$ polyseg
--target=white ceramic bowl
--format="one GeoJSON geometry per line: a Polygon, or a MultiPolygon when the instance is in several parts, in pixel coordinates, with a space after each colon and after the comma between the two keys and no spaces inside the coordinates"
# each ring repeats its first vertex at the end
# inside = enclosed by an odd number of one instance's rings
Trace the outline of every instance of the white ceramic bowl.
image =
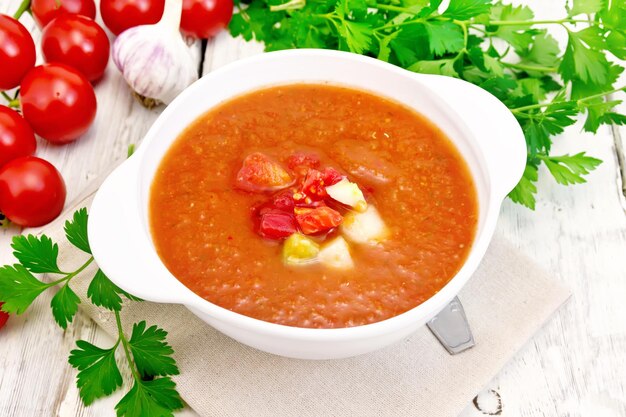
{"type": "Polygon", "coordinates": [[[267,352],[289,357],[308,359],[325,359],[349,357],[378,349],[405,338],[433,317],[456,296],[478,266],[488,246],[496,224],[501,203],[522,175],[526,158],[525,140],[518,123],[502,103],[484,90],[460,80],[441,76],[416,74],[377,60],[349,53],[313,49],[275,52],[241,60],[208,74],[189,87],[168,106],[150,129],[136,153],[109,176],[96,195],[90,211],[89,238],[96,261],[108,277],[121,288],[148,301],[182,304],[207,323],[240,342],[267,352]],[[479,203],[479,219],[476,237],[466,262],[453,279],[438,293],[422,304],[402,314],[374,324],[342,329],[312,329],[291,327],[258,320],[222,308],[199,297],[177,280],[166,268],[155,251],[148,222],[149,189],[157,167],[172,143],[184,129],[198,117],[219,103],[246,92],[267,86],[298,82],[338,84],[363,89],[408,105],[427,117],[446,133],[467,160],[476,184],[479,203]]]}

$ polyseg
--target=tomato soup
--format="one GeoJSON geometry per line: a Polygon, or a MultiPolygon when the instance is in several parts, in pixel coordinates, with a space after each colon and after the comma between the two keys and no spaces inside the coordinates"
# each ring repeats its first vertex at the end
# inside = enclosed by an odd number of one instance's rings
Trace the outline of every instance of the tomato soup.
{"type": "Polygon", "coordinates": [[[152,237],[159,256],[172,274],[192,291],[214,304],[241,314],[269,322],[306,328],[340,328],[374,323],[408,311],[434,295],[458,272],[470,250],[477,226],[478,212],[475,185],[464,160],[449,139],[433,124],[411,108],[364,91],[321,84],[291,84],[254,91],[225,102],[198,118],[177,138],[158,167],[150,193],[150,221],[152,237]]]}

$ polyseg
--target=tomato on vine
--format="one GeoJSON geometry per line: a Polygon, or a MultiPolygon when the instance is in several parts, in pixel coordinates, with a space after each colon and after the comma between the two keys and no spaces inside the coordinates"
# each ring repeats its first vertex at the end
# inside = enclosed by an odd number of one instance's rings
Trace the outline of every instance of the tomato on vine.
{"type": "Polygon", "coordinates": [[[95,20],[96,12],[96,6],[93,0],[31,0],[31,9],[34,19],[41,28],[44,28],[50,21],[63,14],[75,14],[85,16],[95,20]]]}
{"type": "Polygon", "coordinates": [[[97,105],[95,93],[89,81],[78,71],[64,64],[53,63],[38,66],[29,71],[21,82],[19,95],[24,118],[38,135],[53,143],[66,143],[74,140],[87,131],[95,118],[97,105]]]}
{"type": "Polygon", "coordinates": [[[26,156],[9,162],[0,169],[0,210],[12,223],[25,227],[37,227],[48,223],[57,217],[61,212],[65,203],[66,193],[65,183],[61,175],[53,165],[42,159],[32,156],[26,156]]]}
{"type": "Polygon", "coordinates": [[[34,133],[30,126],[19,113],[6,106],[0,105],[0,167],[12,160],[20,157],[32,155],[36,149],[36,141],[34,133]]]}
{"type": "Polygon", "coordinates": [[[34,42],[29,32],[18,20],[6,15],[0,14],[0,90],[9,90],[18,86],[26,73],[34,66],[36,55],[34,42]]]}
{"type": "Polygon", "coordinates": [[[45,27],[42,33],[42,50],[46,62],[56,62],[68,65],[78,70],[90,81],[95,81],[102,77],[108,63],[110,46],[108,38],[103,29],[93,20],[85,16],[65,14],[56,18],[45,27]]]}

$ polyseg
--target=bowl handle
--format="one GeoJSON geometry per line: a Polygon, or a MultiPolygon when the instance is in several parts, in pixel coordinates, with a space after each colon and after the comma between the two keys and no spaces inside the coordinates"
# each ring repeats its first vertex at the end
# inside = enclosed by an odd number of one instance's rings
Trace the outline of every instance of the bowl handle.
{"type": "Polygon", "coordinates": [[[526,165],[527,148],[524,135],[518,122],[508,108],[494,96],[485,90],[471,83],[455,78],[437,75],[421,74],[415,74],[416,78],[440,97],[461,117],[479,144],[488,166],[492,187],[498,197],[503,199],[517,184],[522,176],[526,165]]]}
{"type": "Polygon", "coordinates": [[[97,192],[90,209],[88,227],[88,235],[93,255],[98,265],[111,281],[124,290],[136,296],[150,301],[170,303],[182,303],[191,292],[178,281],[167,276],[169,272],[162,264],[152,247],[152,243],[140,214],[140,206],[135,196],[138,192],[138,159],[136,155],[126,161],[108,176],[97,192]]]}

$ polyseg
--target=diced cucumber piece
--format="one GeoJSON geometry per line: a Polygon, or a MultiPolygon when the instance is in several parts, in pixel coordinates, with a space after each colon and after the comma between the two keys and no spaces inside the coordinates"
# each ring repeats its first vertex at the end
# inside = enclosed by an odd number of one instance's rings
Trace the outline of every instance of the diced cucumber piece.
{"type": "Polygon", "coordinates": [[[352,242],[364,244],[376,244],[385,240],[389,235],[389,231],[377,210],[374,206],[369,205],[365,212],[361,213],[351,212],[344,216],[344,220],[341,226],[341,231],[346,238],[352,242]]]}
{"type": "Polygon", "coordinates": [[[286,264],[291,265],[298,265],[315,262],[320,250],[319,246],[316,242],[300,233],[294,233],[285,240],[283,247],[283,259],[286,264]]]}
{"type": "Polygon", "coordinates": [[[319,252],[318,257],[319,261],[325,266],[337,269],[350,269],[354,267],[354,264],[350,252],[348,244],[343,237],[340,236],[323,246],[319,252]]]}
{"type": "Polygon", "coordinates": [[[327,194],[333,199],[341,203],[349,206],[360,212],[364,212],[367,208],[367,203],[361,190],[356,183],[350,182],[346,177],[333,185],[326,187],[327,194]]]}

